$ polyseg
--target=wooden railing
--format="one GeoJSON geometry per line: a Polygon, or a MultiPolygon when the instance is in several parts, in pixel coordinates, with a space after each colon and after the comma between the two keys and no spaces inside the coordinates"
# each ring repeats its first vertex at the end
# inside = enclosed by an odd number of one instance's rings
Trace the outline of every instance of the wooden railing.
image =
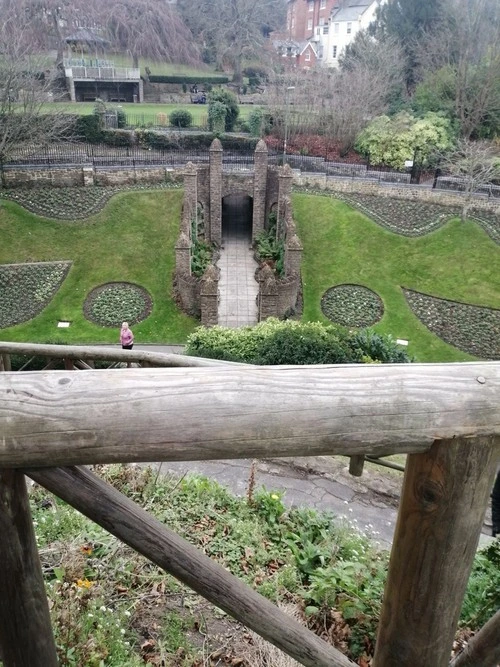
{"type": "MultiPolygon", "coordinates": [[[[97,370],[75,373],[66,370],[0,374],[0,591],[0,640],[5,666],[53,667],[57,661],[23,475],[28,475],[307,667],[354,667],[351,661],[290,618],[82,466],[96,463],[284,457],[340,454],[354,456],[409,453],[377,639],[374,667],[446,667],[500,451],[500,363],[252,367],[175,356],[175,367],[97,370]]],[[[498,613],[479,634],[467,657],[455,659],[454,667],[469,665],[495,666],[500,660],[500,617],[498,613]]],[[[96,348],[71,349],[52,346],[44,356],[95,359],[96,348]]],[[[1,342],[0,353],[4,358],[15,348],[1,342]]],[[[106,351],[131,361],[128,351],[106,351]]],[[[174,366],[174,360],[164,358],[163,365],[174,366]]]]}

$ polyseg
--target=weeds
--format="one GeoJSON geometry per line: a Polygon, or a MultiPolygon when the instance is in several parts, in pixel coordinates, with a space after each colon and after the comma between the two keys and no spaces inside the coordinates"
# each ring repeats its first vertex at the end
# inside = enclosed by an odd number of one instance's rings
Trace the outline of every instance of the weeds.
{"type": "MultiPolygon", "coordinates": [[[[199,477],[176,478],[157,474],[155,469],[114,465],[94,467],[100,476],[141,505],[198,548],[274,602],[292,604],[310,628],[342,649],[351,659],[368,661],[372,654],[387,566],[387,555],[376,551],[366,539],[347,525],[335,523],[332,516],[309,509],[286,508],[282,492],[252,489],[251,499],[234,497],[214,481],[199,477]]],[[[85,665],[90,667],[156,665],[168,667],[201,667],[213,652],[220,665],[238,664],[256,667],[248,645],[249,635],[197,595],[61,501],[35,486],[30,497],[60,663],[62,667],[85,665]],[[222,636],[212,633],[210,627],[223,627],[222,636]]],[[[461,621],[476,630],[498,608],[500,546],[498,542],[477,556],[464,607],[461,621]]]]}

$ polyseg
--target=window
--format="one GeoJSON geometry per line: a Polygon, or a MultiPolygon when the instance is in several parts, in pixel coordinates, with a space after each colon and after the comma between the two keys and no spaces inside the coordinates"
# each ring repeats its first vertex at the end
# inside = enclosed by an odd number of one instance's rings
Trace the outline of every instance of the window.
{"type": "Polygon", "coordinates": [[[334,34],[338,34],[339,32],[339,23],[334,23],[334,34]]]}
{"type": "Polygon", "coordinates": [[[332,57],[335,59],[337,56],[337,47],[335,44],[333,47],[332,57]]]}
{"type": "Polygon", "coordinates": [[[318,35],[318,37],[321,33],[321,29],[322,28],[318,27],[316,29],[316,35],[318,35]]]}
{"type": "Polygon", "coordinates": [[[310,61],[311,59],[311,55],[310,50],[307,50],[305,53],[305,61],[310,61]]]}
{"type": "Polygon", "coordinates": [[[313,26],[313,21],[312,19],[308,19],[307,25],[307,29],[310,30],[312,30],[313,26]]]}
{"type": "Polygon", "coordinates": [[[291,29],[293,30],[295,27],[295,17],[292,17],[291,24],[291,29]]]}
{"type": "Polygon", "coordinates": [[[308,5],[308,11],[310,11],[310,12],[314,10],[314,0],[309,0],[308,5]]]}
{"type": "Polygon", "coordinates": [[[351,34],[352,30],[352,24],[353,23],[349,22],[347,24],[347,34],[351,34]]]}
{"type": "Polygon", "coordinates": [[[326,6],[326,0],[320,0],[320,9],[324,9],[326,6]]]}
{"type": "Polygon", "coordinates": [[[326,25],[324,26],[323,27],[323,34],[326,35],[329,33],[329,27],[330,26],[326,25]]]}
{"type": "Polygon", "coordinates": [[[323,26],[325,22],[325,19],[323,18],[319,18],[319,26],[323,26]]]}

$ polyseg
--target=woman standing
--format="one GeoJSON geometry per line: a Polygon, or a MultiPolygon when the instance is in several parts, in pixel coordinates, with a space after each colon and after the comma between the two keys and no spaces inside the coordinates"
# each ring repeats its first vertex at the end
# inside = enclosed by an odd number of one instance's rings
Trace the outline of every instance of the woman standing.
{"type": "Polygon", "coordinates": [[[128,322],[123,322],[122,327],[120,333],[120,342],[122,346],[122,349],[127,349],[131,350],[133,347],[134,339],[134,335],[129,327],[128,322]]]}

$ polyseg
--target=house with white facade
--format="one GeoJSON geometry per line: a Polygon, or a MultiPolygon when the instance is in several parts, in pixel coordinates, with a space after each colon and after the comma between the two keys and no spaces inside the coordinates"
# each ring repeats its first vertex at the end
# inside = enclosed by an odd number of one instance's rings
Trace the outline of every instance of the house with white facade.
{"type": "Polygon", "coordinates": [[[333,9],[326,25],[316,26],[314,39],[318,45],[318,50],[320,62],[329,67],[338,67],[339,57],[348,45],[352,42],[359,31],[367,29],[370,24],[375,21],[377,8],[387,0],[348,0],[339,6],[333,9]]]}

